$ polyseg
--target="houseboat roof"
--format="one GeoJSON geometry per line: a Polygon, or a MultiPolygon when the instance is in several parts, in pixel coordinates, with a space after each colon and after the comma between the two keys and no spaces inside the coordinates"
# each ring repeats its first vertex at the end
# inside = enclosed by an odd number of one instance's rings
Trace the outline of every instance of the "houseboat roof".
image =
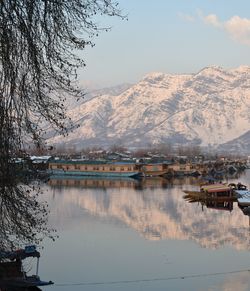
{"type": "Polygon", "coordinates": [[[201,190],[205,191],[209,193],[218,192],[222,192],[229,191],[232,189],[228,186],[223,184],[219,184],[219,183],[217,184],[203,185],[201,188],[201,190]]]}
{"type": "Polygon", "coordinates": [[[73,160],[51,160],[50,163],[63,164],[75,164],[92,165],[103,165],[107,164],[112,165],[134,165],[135,163],[136,162],[122,161],[116,162],[112,161],[98,160],[79,160],[75,159],[73,160]]]}

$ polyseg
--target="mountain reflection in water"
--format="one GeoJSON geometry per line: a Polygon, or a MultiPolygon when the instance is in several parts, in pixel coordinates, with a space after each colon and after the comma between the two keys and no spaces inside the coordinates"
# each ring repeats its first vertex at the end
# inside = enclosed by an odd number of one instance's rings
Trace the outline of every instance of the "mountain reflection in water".
{"type": "Polygon", "coordinates": [[[76,179],[67,177],[67,179],[53,177],[48,183],[53,190],[53,212],[58,214],[53,216],[55,225],[66,225],[65,218],[65,212],[69,216],[73,217],[77,211],[82,210],[90,214],[103,220],[110,220],[122,223],[135,230],[141,235],[149,240],[191,240],[206,248],[215,249],[228,245],[239,250],[249,250],[249,220],[238,207],[237,203],[231,203],[219,205],[217,203],[206,205],[199,202],[190,204],[183,199],[184,194],[181,189],[188,187],[197,187],[199,180],[192,178],[174,179],[170,181],[162,178],[151,178],[142,180],[126,179],[76,179]],[[226,209],[230,211],[221,211],[226,209]]]}

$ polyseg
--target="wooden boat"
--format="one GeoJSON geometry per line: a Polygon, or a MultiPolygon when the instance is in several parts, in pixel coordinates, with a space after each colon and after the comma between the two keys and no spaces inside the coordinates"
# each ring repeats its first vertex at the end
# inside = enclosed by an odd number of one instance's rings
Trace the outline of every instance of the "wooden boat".
{"type": "Polygon", "coordinates": [[[50,281],[49,282],[41,281],[38,275],[38,272],[40,253],[37,251],[35,246],[29,246],[24,249],[13,251],[4,251],[0,252],[0,288],[28,288],[42,286],[52,285],[54,283],[50,281]],[[36,275],[29,276],[23,271],[22,261],[29,257],[33,257],[37,258],[37,266],[36,275]]]}
{"type": "Polygon", "coordinates": [[[200,186],[200,191],[192,191],[184,190],[184,194],[185,192],[187,194],[183,197],[187,200],[193,201],[191,200],[193,199],[197,201],[198,200],[206,200],[227,201],[236,201],[236,196],[233,188],[232,187],[225,184],[219,183],[215,183],[217,184],[204,184],[200,186]]]}
{"type": "Polygon", "coordinates": [[[49,163],[49,173],[56,175],[60,175],[83,176],[96,176],[101,177],[99,176],[110,177],[135,177],[141,175],[139,168],[135,163],[117,162],[93,161],[71,160],[68,161],[64,160],[54,160],[49,163]]]}

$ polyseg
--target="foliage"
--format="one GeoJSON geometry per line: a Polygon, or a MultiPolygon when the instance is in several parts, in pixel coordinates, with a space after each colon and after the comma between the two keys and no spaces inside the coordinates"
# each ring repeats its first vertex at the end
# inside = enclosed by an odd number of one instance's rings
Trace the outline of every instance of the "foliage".
{"type": "Polygon", "coordinates": [[[65,96],[71,95],[78,98],[84,95],[76,85],[77,69],[85,66],[84,61],[77,56],[77,51],[82,50],[88,45],[93,46],[92,38],[102,29],[95,21],[98,15],[102,15],[123,17],[116,3],[111,0],[6,0],[0,2],[0,208],[1,219],[0,230],[1,248],[4,241],[12,241],[11,236],[18,234],[18,237],[30,239],[34,236],[35,227],[42,232],[42,224],[46,222],[44,216],[47,208],[38,204],[36,197],[28,194],[26,187],[17,184],[14,177],[18,175],[14,166],[16,156],[26,156],[23,150],[25,142],[33,140],[39,148],[41,144],[41,133],[44,129],[41,125],[45,122],[61,132],[66,134],[64,104],[65,96]],[[42,213],[41,218],[38,213],[42,213]]]}
{"type": "Polygon", "coordinates": [[[38,202],[37,197],[39,193],[37,187],[18,185],[15,180],[9,178],[9,181],[2,184],[0,184],[0,189],[1,193],[0,198],[0,250],[16,248],[22,246],[22,244],[37,243],[37,245],[44,236],[54,238],[53,230],[48,229],[46,225],[47,223],[47,205],[44,203],[38,202]]]}
{"type": "Polygon", "coordinates": [[[63,105],[66,93],[80,98],[83,94],[80,89],[76,87],[77,69],[85,65],[84,61],[76,55],[77,50],[81,50],[89,45],[93,45],[91,38],[103,29],[94,22],[96,15],[121,16],[120,11],[112,0],[62,0],[58,1],[50,0],[7,0],[1,2],[0,9],[0,124],[4,132],[13,137],[13,141],[21,143],[25,134],[30,134],[35,141],[39,141],[39,126],[42,120],[46,120],[58,129],[65,131],[64,123],[65,117],[63,105]]]}

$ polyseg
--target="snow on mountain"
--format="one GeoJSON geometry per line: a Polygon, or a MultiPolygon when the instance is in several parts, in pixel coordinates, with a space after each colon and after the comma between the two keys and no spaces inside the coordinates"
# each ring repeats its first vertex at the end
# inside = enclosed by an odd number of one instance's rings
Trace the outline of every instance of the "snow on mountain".
{"type": "Polygon", "coordinates": [[[218,146],[218,150],[222,152],[233,153],[239,153],[249,155],[250,153],[250,129],[249,131],[245,133],[239,137],[228,142],[220,145],[218,146]]]}
{"type": "Polygon", "coordinates": [[[195,144],[216,146],[234,140],[248,132],[250,128],[250,67],[244,66],[235,69],[227,70],[214,66],[204,68],[196,74],[182,75],[174,75],[155,72],[147,75],[139,82],[113,94],[106,90],[104,93],[98,94],[73,109],[69,110],[68,114],[79,127],[69,133],[68,137],[56,136],[48,141],[52,143],[63,143],[80,147],[91,146],[109,146],[115,144],[121,144],[127,146],[146,146],[150,144],[155,144],[169,142],[173,144],[195,144]]]}
{"type": "Polygon", "coordinates": [[[79,100],[74,98],[67,98],[66,101],[65,107],[71,109],[72,109],[96,97],[103,95],[118,95],[122,93],[132,86],[133,85],[128,83],[124,83],[119,85],[111,87],[99,89],[95,89],[83,88],[83,90],[85,93],[84,97],[79,100]]]}

